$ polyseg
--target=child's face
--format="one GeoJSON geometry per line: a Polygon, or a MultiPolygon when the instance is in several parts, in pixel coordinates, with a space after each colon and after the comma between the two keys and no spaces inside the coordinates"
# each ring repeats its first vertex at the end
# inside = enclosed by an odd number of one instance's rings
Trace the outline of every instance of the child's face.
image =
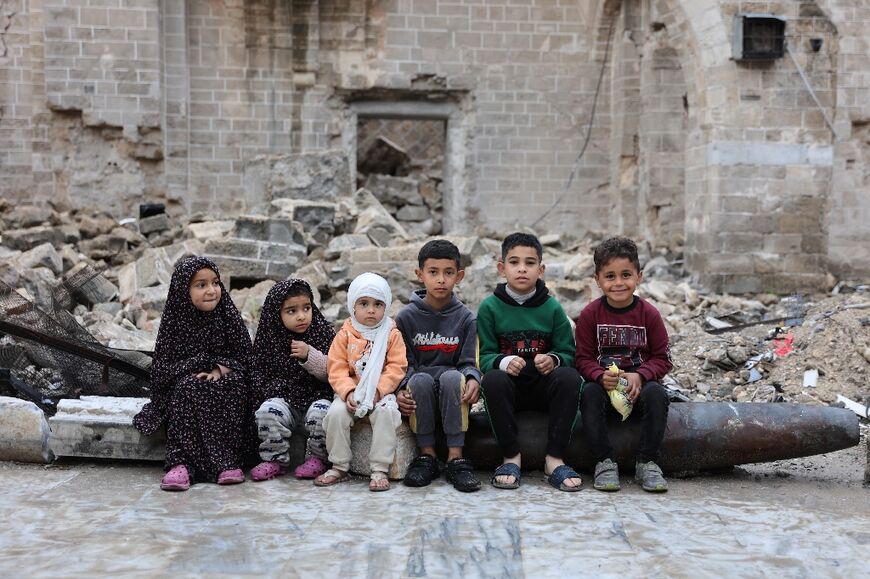
{"type": "Polygon", "coordinates": [[[596,282],[604,294],[609,305],[616,308],[628,307],[632,303],[634,293],[642,278],[642,272],[638,271],[630,259],[619,257],[606,262],[595,275],[596,282]]]}
{"type": "Polygon", "coordinates": [[[545,268],[538,256],[536,248],[525,246],[516,246],[508,251],[503,262],[498,263],[499,274],[506,279],[507,285],[514,291],[520,293],[528,293],[534,289],[539,278],[543,275],[545,268]]]}
{"type": "Polygon", "coordinates": [[[196,309],[205,312],[209,312],[215,309],[221,297],[221,288],[218,275],[212,270],[208,268],[203,268],[194,275],[189,285],[189,291],[191,300],[196,309]]]}
{"type": "Polygon", "coordinates": [[[281,320],[285,328],[292,332],[300,334],[304,333],[310,326],[312,321],[313,310],[310,298],[304,295],[299,296],[293,296],[286,298],[281,307],[281,320]]]}
{"type": "Polygon", "coordinates": [[[354,315],[357,321],[365,326],[372,327],[377,325],[383,318],[385,314],[385,310],[386,306],[384,302],[367,296],[363,296],[354,302],[354,315]]]}
{"type": "Polygon", "coordinates": [[[436,303],[445,303],[449,301],[452,295],[455,285],[464,278],[464,271],[458,268],[454,259],[438,259],[430,258],[425,260],[422,268],[415,270],[417,278],[425,286],[427,300],[436,303]]]}

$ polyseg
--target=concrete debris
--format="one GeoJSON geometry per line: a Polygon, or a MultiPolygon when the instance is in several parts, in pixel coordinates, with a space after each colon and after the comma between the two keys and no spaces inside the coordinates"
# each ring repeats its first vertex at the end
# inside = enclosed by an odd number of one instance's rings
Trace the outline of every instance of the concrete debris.
{"type": "MultiPolygon", "coordinates": [[[[186,255],[207,254],[219,264],[226,285],[253,335],[265,295],[276,280],[291,276],[309,280],[325,317],[339,323],[346,314],[345,294],[352,277],[367,270],[382,274],[391,282],[396,312],[419,285],[414,274],[420,245],[441,230],[440,181],[424,170],[399,171],[392,166],[358,176],[366,187],[353,190],[346,156],[334,151],[321,154],[265,156],[247,164],[245,198],[241,215],[187,217],[163,213],[123,223],[103,212],[72,213],[28,205],[12,206],[0,213],[0,279],[47,311],[53,310],[52,289],[72,277],[101,272],[78,290],[68,310],[106,346],[152,350],[175,261],[186,255]]],[[[699,285],[684,271],[681,251],[642,247],[645,278],[637,293],[657,305],[670,333],[674,369],[666,379],[669,387],[693,400],[833,404],[839,394],[864,404],[870,396],[865,380],[870,362],[870,336],[867,331],[868,284],[857,281],[839,281],[827,296],[715,295],[699,285]]],[[[587,303],[601,295],[594,278],[593,250],[603,234],[593,234],[584,239],[542,232],[547,285],[573,319],[587,303]]],[[[480,228],[474,234],[444,236],[459,246],[466,275],[456,292],[474,310],[501,280],[496,269],[503,232],[480,228]]],[[[59,380],[44,379],[42,389],[56,388],[59,380]]],[[[35,361],[34,372],[48,370],[35,361]]]]}

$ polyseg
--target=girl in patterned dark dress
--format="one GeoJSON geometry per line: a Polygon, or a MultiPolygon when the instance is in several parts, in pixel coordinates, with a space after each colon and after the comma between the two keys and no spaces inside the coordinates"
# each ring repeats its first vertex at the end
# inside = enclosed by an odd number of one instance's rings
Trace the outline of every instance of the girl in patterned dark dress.
{"type": "Polygon", "coordinates": [[[187,257],[178,261],[175,267],[158,334],[151,371],[151,400],[134,419],[134,426],[144,434],[149,435],[166,425],[166,473],[160,485],[163,490],[186,491],[193,481],[215,481],[219,484],[243,483],[242,461],[250,436],[250,399],[246,376],[252,352],[250,336],[238,310],[221,282],[217,266],[205,257],[187,257]]]}
{"type": "Polygon", "coordinates": [[[313,293],[308,283],[300,279],[288,279],[278,283],[271,289],[264,302],[254,345],[254,360],[253,382],[260,405],[255,414],[258,432],[261,442],[259,450],[263,462],[251,470],[251,478],[256,481],[266,480],[285,474],[289,463],[289,438],[299,427],[307,436],[306,451],[307,459],[293,471],[297,478],[315,478],[327,470],[327,453],[322,422],[331,402],[333,391],[327,381],[327,353],[336,333],[314,303],[313,293]]]}

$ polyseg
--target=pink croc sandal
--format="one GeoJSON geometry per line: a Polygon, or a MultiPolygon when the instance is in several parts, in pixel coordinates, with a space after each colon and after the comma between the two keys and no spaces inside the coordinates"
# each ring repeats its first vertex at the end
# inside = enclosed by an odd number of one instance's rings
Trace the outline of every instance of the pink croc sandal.
{"type": "Polygon", "coordinates": [[[218,477],[217,482],[218,485],[228,485],[242,483],[245,479],[243,471],[240,469],[229,469],[221,472],[218,477]]]}
{"type": "Polygon", "coordinates": [[[326,463],[319,457],[312,455],[303,463],[296,468],[294,472],[294,477],[301,479],[314,479],[327,471],[328,467],[326,463]]]}
{"type": "Polygon", "coordinates": [[[171,491],[185,491],[189,489],[190,485],[190,481],[188,471],[184,465],[179,464],[175,466],[166,473],[163,478],[160,487],[162,490],[171,491]]]}
{"type": "Polygon", "coordinates": [[[249,472],[253,481],[263,481],[272,479],[285,474],[287,471],[286,467],[275,461],[263,461],[249,472]]]}

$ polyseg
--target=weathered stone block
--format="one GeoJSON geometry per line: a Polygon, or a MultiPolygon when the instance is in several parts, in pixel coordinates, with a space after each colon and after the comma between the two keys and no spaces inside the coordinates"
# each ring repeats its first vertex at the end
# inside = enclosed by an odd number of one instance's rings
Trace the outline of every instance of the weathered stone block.
{"type": "Polygon", "coordinates": [[[233,238],[228,239],[211,239],[206,242],[205,253],[211,256],[226,256],[250,259],[259,259],[260,247],[259,242],[251,240],[254,238],[241,239],[233,238]]]}
{"type": "Polygon", "coordinates": [[[24,462],[49,463],[55,458],[49,446],[50,428],[43,411],[32,402],[10,397],[0,397],[0,460],[12,460],[24,462]]]}
{"type": "MultiPolygon", "coordinates": [[[[268,274],[268,262],[257,259],[250,259],[212,255],[207,255],[220,267],[222,277],[237,277],[247,279],[264,279],[273,277],[268,274]]],[[[223,279],[226,285],[227,280],[223,279]]]]}
{"type": "MultiPolygon", "coordinates": [[[[351,442],[352,458],[350,468],[351,473],[367,476],[371,474],[371,470],[368,457],[371,444],[372,431],[370,422],[366,418],[356,422],[351,431],[351,442]]],[[[403,479],[410,463],[417,455],[416,438],[406,422],[402,421],[401,425],[397,428],[397,448],[395,458],[390,467],[388,475],[390,479],[403,479]]]]}
{"type": "Polygon", "coordinates": [[[57,413],[49,421],[51,428],[51,450],[58,456],[70,456],[163,461],[165,454],[165,437],[162,431],[150,437],[143,436],[132,424],[132,419],[149,399],[91,396],[83,396],[79,399],[67,399],[59,401],[57,413]]]}
{"type": "Polygon", "coordinates": [[[409,177],[400,177],[378,174],[371,174],[366,178],[365,187],[382,203],[401,207],[407,205],[415,205],[420,206],[425,203],[419,191],[420,187],[419,180],[409,177]]]}
{"type": "Polygon", "coordinates": [[[288,218],[281,218],[247,215],[236,219],[234,230],[235,237],[246,240],[267,241],[278,243],[293,243],[304,245],[304,236],[298,225],[288,218]]]}
{"type": "Polygon", "coordinates": [[[43,243],[21,254],[17,259],[19,266],[23,269],[31,269],[37,267],[46,267],[55,274],[60,274],[63,269],[63,265],[62,258],[51,243],[43,243]]]}
{"type": "Polygon", "coordinates": [[[325,259],[333,259],[339,256],[344,251],[373,247],[371,241],[366,235],[358,234],[346,234],[332,238],[329,242],[324,254],[325,259]]]}
{"type": "Polygon", "coordinates": [[[420,222],[425,220],[431,216],[429,208],[424,206],[405,205],[399,209],[396,215],[396,219],[403,221],[420,222]]]}
{"type": "Polygon", "coordinates": [[[303,199],[315,201],[332,200],[340,196],[350,194],[352,190],[349,161],[345,151],[334,150],[290,155],[258,156],[245,165],[243,182],[246,196],[246,206],[249,211],[267,211],[271,201],[280,198],[303,199]]]}
{"type": "Polygon", "coordinates": [[[10,248],[25,251],[42,244],[49,243],[58,248],[63,242],[63,233],[56,228],[45,226],[34,227],[21,229],[12,229],[3,231],[2,236],[3,244],[10,248]]]}
{"type": "Polygon", "coordinates": [[[165,231],[171,228],[171,223],[168,215],[162,213],[156,215],[150,216],[139,220],[139,232],[143,235],[148,235],[152,233],[165,231]]]}
{"type": "Polygon", "coordinates": [[[231,220],[223,220],[221,221],[211,221],[196,223],[191,223],[186,228],[193,234],[194,238],[199,239],[221,238],[226,236],[232,232],[236,223],[231,220]]]}

